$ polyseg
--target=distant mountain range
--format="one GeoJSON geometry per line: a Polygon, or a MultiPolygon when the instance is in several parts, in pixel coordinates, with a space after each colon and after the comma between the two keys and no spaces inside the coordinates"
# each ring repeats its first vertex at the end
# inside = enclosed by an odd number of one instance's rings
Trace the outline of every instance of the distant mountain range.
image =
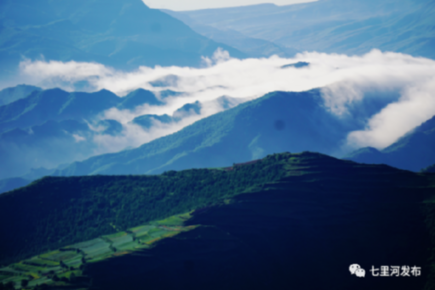
{"type": "Polygon", "coordinates": [[[201,110],[202,106],[200,102],[196,101],[195,103],[189,103],[184,105],[180,108],[175,111],[172,116],[166,114],[162,115],[157,115],[149,114],[140,116],[133,119],[132,123],[139,125],[146,129],[153,127],[155,125],[155,121],[165,124],[174,123],[178,122],[184,118],[188,116],[195,115],[200,115],[201,110]]]}
{"type": "MultiPolygon", "coordinates": [[[[364,163],[387,164],[398,168],[417,171],[435,163],[435,143],[433,137],[435,117],[428,121],[381,152],[373,148],[364,148],[351,153],[347,152],[346,139],[350,132],[363,129],[368,119],[397,97],[388,93],[381,98],[374,95],[363,99],[357,106],[349,107],[349,117],[337,116],[326,109],[319,88],[305,92],[273,92],[253,101],[241,104],[236,107],[198,121],[176,133],[160,138],[134,149],[92,157],[87,160],[73,163],[68,167],[56,171],[55,175],[64,176],[98,174],[155,174],[170,170],[179,170],[191,168],[218,167],[235,162],[244,162],[260,158],[273,153],[286,151],[295,152],[307,151],[317,152],[364,163]]],[[[147,115],[138,117],[132,121],[148,129],[155,120],[164,123],[173,122],[174,118],[170,116],[147,115]]],[[[198,103],[185,105],[181,110],[192,107],[189,111],[199,113],[198,103]]]]}
{"type": "Polygon", "coordinates": [[[431,0],[414,1],[410,0],[401,1],[389,0],[321,0],[315,2],[284,6],[278,6],[271,4],[264,4],[231,8],[213,9],[177,12],[171,11],[164,11],[184,22],[197,32],[224,43],[231,44],[243,51],[248,52],[252,41],[243,44],[243,38],[267,41],[268,46],[264,46],[263,50],[280,55],[285,48],[300,51],[314,51],[334,53],[357,54],[363,54],[374,48],[386,51],[402,52],[416,56],[435,58],[435,37],[433,31],[435,24],[435,2],[431,0]],[[236,32],[241,35],[238,42],[234,40],[236,32]],[[272,44],[277,45],[273,50],[272,44]]]}
{"type": "Polygon", "coordinates": [[[135,69],[140,65],[153,66],[158,65],[199,66],[201,62],[201,56],[211,56],[218,47],[225,49],[234,57],[245,57],[243,53],[224,44],[217,43],[198,34],[180,21],[158,10],[150,9],[140,0],[98,0],[58,1],[42,0],[37,2],[28,0],[19,1],[9,0],[0,1],[0,64],[1,62],[0,76],[6,78],[16,74],[19,62],[26,58],[34,60],[43,58],[47,60],[97,62],[120,69],[135,69]]]}
{"type": "MultiPolygon", "coordinates": [[[[428,120],[401,138],[395,143],[380,151],[375,148],[370,147],[362,148],[344,157],[347,159],[362,163],[379,164],[387,164],[399,168],[414,171],[419,171],[435,163],[435,116],[428,120]]],[[[434,170],[429,168],[428,172],[432,172],[430,170],[434,170]]]]}
{"type": "MultiPolygon", "coordinates": [[[[349,118],[338,117],[326,109],[319,89],[301,93],[274,92],[256,100],[245,103],[231,109],[231,98],[222,97],[217,100],[225,111],[201,120],[173,134],[155,140],[134,149],[94,156],[99,146],[93,139],[99,135],[121,136],[124,131],[124,125],[115,120],[102,118],[102,113],[109,109],[132,110],[141,105],[164,106],[166,97],[177,93],[163,90],[158,97],[152,92],[141,89],[136,90],[121,98],[106,90],[93,93],[74,92],[69,93],[59,89],[41,90],[37,88],[26,97],[0,107],[0,156],[4,165],[0,170],[0,193],[26,184],[45,175],[57,175],[61,176],[103,174],[155,174],[170,170],[209,167],[218,167],[236,162],[244,162],[264,157],[268,154],[285,151],[298,152],[309,150],[364,163],[386,164],[403,169],[418,171],[435,163],[434,142],[433,138],[434,117],[389,147],[381,151],[371,148],[364,148],[351,153],[344,151],[346,137],[351,131],[364,129],[366,120],[397,97],[388,94],[381,98],[367,97],[357,106],[349,108],[349,118]]],[[[183,106],[169,115],[144,114],[135,118],[130,122],[148,130],[157,124],[172,125],[187,117],[201,114],[203,104],[197,101],[183,106]]],[[[307,66],[309,63],[298,63],[291,66],[307,66]]]]}
{"type": "MultiPolygon", "coordinates": [[[[3,162],[0,173],[2,188],[11,188],[11,184],[22,184],[47,174],[63,175],[160,173],[168,170],[201,167],[218,167],[228,163],[249,161],[272,153],[286,151],[297,152],[309,150],[366,163],[384,163],[404,169],[418,171],[435,163],[432,119],[384,150],[365,148],[346,155],[343,146],[348,132],[363,129],[368,118],[385,106],[392,98],[370,98],[369,103],[350,109],[353,118],[339,118],[325,110],[319,90],[297,93],[274,92],[256,100],[200,121],[174,134],[153,141],[134,149],[94,157],[97,147],[92,139],[98,134],[117,136],[124,131],[123,124],[115,120],[99,118],[107,109],[132,110],[142,104],[160,106],[165,104],[164,97],[175,96],[181,92],[162,91],[158,94],[139,89],[122,98],[106,90],[93,93],[68,92],[58,89],[43,90],[33,86],[21,85],[0,91],[0,158],[3,162]]],[[[290,56],[298,51],[307,50],[350,53],[363,53],[374,47],[429,57],[433,57],[434,2],[405,0],[399,4],[393,0],[365,1],[322,0],[315,2],[280,7],[270,4],[231,8],[181,12],[151,10],[139,0],[98,0],[69,2],[43,0],[38,2],[5,0],[0,3],[0,50],[1,74],[12,75],[19,61],[25,58],[38,59],[42,54],[46,60],[77,61],[92,61],[122,69],[133,69],[140,65],[160,65],[199,66],[202,55],[209,56],[220,46],[236,57],[281,55],[290,56]],[[206,36],[227,44],[218,43],[196,33],[189,26],[206,36]],[[183,20],[185,24],[166,13],[183,20]]],[[[156,124],[168,126],[188,116],[200,116],[203,103],[193,102],[166,114],[149,113],[135,118],[130,122],[147,130],[156,124]]],[[[177,82],[177,75],[167,75],[149,83],[157,90],[177,82]]],[[[230,98],[222,97],[219,101],[224,109],[232,108],[230,98]]],[[[301,62],[285,66],[303,67],[311,64],[301,62]]]]}
{"type": "Polygon", "coordinates": [[[200,120],[176,133],[154,140],[135,149],[93,157],[81,162],[75,162],[65,169],[59,170],[53,174],[62,176],[98,174],[152,174],[159,173],[169,170],[178,170],[190,168],[219,167],[237,162],[244,162],[264,157],[268,154],[285,151],[298,152],[307,150],[340,156],[342,142],[350,131],[360,128],[358,121],[344,120],[325,110],[319,89],[306,92],[297,93],[277,92],[271,93],[259,99],[242,104],[234,108],[200,120]]]}
{"type": "MultiPolygon", "coordinates": [[[[21,176],[25,178],[34,179],[35,175],[25,176],[31,168],[37,168],[41,167],[52,168],[64,163],[68,163],[94,155],[95,145],[92,137],[98,134],[118,135],[123,129],[123,125],[116,121],[97,118],[106,110],[112,108],[131,110],[142,104],[158,106],[164,103],[151,92],[141,89],[136,90],[122,98],[106,90],[93,93],[75,92],[70,93],[59,89],[42,90],[34,87],[27,87],[30,94],[13,102],[0,106],[0,157],[4,165],[0,168],[0,179],[21,176]],[[93,126],[99,130],[90,128],[93,126]]],[[[17,91],[25,91],[22,86],[1,90],[0,95],[17,91]]],[[[37,173],[35,177],[41,177],[37,173]]]]}
{"type": "Polygon", "coordinates": [[[43,90],[39,89],[33,91],[26,97],[0,107],[0,134],[11,137],[15,136],[24,130],[43,125],[49,121],[59,122],[66,121],[73,121],[81,123],[85,120],[91,121],[100,114],[111,108],[116,108],[120,110],[132,110],[141,105],[146,104],[153,106],[159,106],[165,103],[158,99],[154,93],[142,89],[138,89],[121,98],[109,91],[103,90],[94,93],[76,92],[67,92],[60,89],[53,89],[43,90]]]}
{"type": "MultiPolygon", "coordinates": [[[[133,91],[121,98],[109,91],[103,90],[94,93],[76,92],[67,92],[60,89],[52,89],[44,90],[34,87],[21,85],[14,88],[10,88],[0,91],[0,95],[21,96],[17,100],[0,107],[0,157],[4,165],[0,168],[0,193],[13,188],[12,185],[24,184],[42,176],[52,174],[55,168],[63,168],[63,164],[68,164],[78,160],[83,160],[95,155],[99,145],[95,142],[94,137],[106,135],[124,137],[125,126],[118,121],[105,117],[103,113],[110,109],[133,111],[143,105],[158,107],[166,105],[166,98],[176,96],[181,93],[164,90],[157,93],[141,89],[133,91]],[[20,93],[26,91],[31,92],[25,97],[20,93]],[[36,170],[41,167],[46,169],[36,170]],[[13,179],[18,177],[22,179],[13,179]]],[[[146,131],[157,124],[175,125],[186,118],[200,115],[203,104],[197,101],[192,103],[188,103],[177,109],[170,115],[165,114],[161,115],[147,114],[138,116],[128,123],[140,126],[146,131]]],[[[234,106],[234,100],[224,96],[215,100],[224,110],[234,106]]]]}
{"type": "Polygon", "coordinates": [[[41,91],[42,89],[38,87],[26,85],[17,85],[19,86],[11,87],[7,88],[0,91],[0,106],[6,105],[13,102],[26,97],[31,93],[34,91],[41,91]]]}
{"type": "Polygon", "coordinates": [[[251,57],[268,57],[274,55],[278,55],[282,57],[292,57],[300,51],[292,47],[280,45],[263,39],[257,38],[249,37],[235,30],[228,28],[214,27],[203,22],[197,21],[190,17],[187,13],[174,11],[163,9],[162,11],[182,21],[198,33],[208,38],[220,43],[224,43],[239,50],[247,55],[251,57]]]}
{"type": "Polygon", "coordinates": [[[15,128],[27,127],[40,125],[49,120],[57,121],[70,120],[80,121],[88,118],[118,105],[122,105],[123,99],[106,90],[91,94],[77,92],[69,93],[60,89],[49,89],[51,90],[37,91],[34,92],[26,98],[17,101],[7,105],[0,107],[0,132],[4,133],[8,130],[15,128]]]}

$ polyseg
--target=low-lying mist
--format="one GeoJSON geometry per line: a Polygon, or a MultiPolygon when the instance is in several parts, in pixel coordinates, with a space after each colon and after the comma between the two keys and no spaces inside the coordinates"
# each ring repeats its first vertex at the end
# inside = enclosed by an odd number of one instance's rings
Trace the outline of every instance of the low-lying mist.
{"type": "Polygon", "coordinates": [[[203,68],[179,67],[140,67],[133,71],[121,71],[96,63],[47,61],[43,60],[26,60],[20,63],[20,82],[38,86],[44,89],[58,87],[68,91],[80,90],[91,92],[107,89],[122,97],[139,88],[153,91],[165,104],[160,106],[141,105],[132,110],[120,110],[114,107],[98,117],[100,119],[112,119],[122,124],[124,130],[118,135],[95,134],[92,141],[96,144],[94,154],[99,154],[131,148],[175,132],[201,119],[244,102],[258,98],[271,91],[304,91],[321,87],[325,109],[342,118],[356,118],[359,105],[367,99],[386,98],[376,112],[368,116],[363,116],[363,125],[361,130],[350,132],[345,143],[347,147],[354,149],[369,146],[381,149],[386,147],[414,128],[435,115],[435,60],[415,57],[403,54],[374,50],[362,56],[354,56],[308,52],[298,54],[293,58],[284,58],[273,56],[269,58],[249,59],[242,60],[231,58],[228,52],[218,49],[212,58],[203,58],[203,68]],[[132,122],[134,118],[147,114],[161,115],[166,114],[172,116],[176,110],[184,105],[196,101],[201,102],[201,110],[199,114],[189,114],[177,121],[165,124],[155,120],[150,128],[144,128],[132,122]],[[161,93],[168,90],[180,93],[162,98],[161,93]],[[222,100],[224,95],[227,101],[224,106],[222,100]]]}

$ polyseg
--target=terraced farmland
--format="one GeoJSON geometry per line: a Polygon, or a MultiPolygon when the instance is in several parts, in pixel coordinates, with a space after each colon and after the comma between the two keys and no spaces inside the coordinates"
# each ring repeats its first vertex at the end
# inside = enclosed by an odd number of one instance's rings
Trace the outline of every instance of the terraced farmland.
{"type": "Polygon", "coordinates": [[[115,257],[133,252],[137,250],[151,248],[153,243],[164,238],[174,236],[181,232],[188,231],[196,227],[194,226],[183,226],[183,222],[191,218],[190,212],[185,214],[178,215],[162,220],[153,222],[130,229],[72,245],[36,256],[29,259],[0,268],[0,283],[6,284],[12,282],[16,289],[21,289],[22,281],[24,280],[28,281],[27,288],[35,288],[42,287],[43,284],[54,285],[71,289],[81,289],[88,286],[88,279],[82,275],[85,263],[92,263],[113,257],[115,257]]]}

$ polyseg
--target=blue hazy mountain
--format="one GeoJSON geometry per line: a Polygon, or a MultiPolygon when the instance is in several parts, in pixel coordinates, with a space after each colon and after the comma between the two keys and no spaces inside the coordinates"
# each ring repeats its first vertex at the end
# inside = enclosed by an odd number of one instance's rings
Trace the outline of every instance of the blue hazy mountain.
{"type": "Polygon", "coordinates": [[[308,62],[298,62],[296,63],[295,63],[284,65],[281,67],[283,69],[292,67],[295,68],[301,68],[306,67],[310,65],[308,62]]]}
{"type": "MultiPolygon", "coordinates": [[[[141,105],[147,104],[152,106],[164,104],[152,92],[141,89],[136,90],[121,98],[109,91],[103,90],[94,93],[76,92],[67,92],[60,89],[50,89],[48,90],[34,90],[29,96],[0,107],[0,159],[2,163],[0,170],[0,179],[15,177],[20,177],[29,172],[33,168],[43,167],[48,168],[54,168],[61,164],[85,159],[95,155],[94,150],[98,149],[93,139],[95,135],[100,134],[119,135],[123,129],[123,125],[116,121],[99,117],[106,109],[114,108],[131,110],[141,105]]],[[[32,180],[53,172],[49,170],[33,174],[24,179],[32,180]]],[[[22,86],[5,90],[12,92],[16,89],[20,90],[22,86]]]]}
{"type": "Polygon", "coordinates": [[[387,164],[402,169],[418,171],[435,163],[435,116],[401,138],[395,143],[380,151],[375,148],[368,147],[366,148],[362,148],[344,157],[347,159],[362,163],[379,164],[387,164]]]}
{"type": "Polygon", "coordinates": [[[0,91],[0,106],[8,104],[20,99],[24,98],[31,94],[34,91],[41,91],[42,89],[38,87],[27,85],[17,85],[19,86],[6,88],[0,91]]]}
{"type": "MultiPolygon", "coordinates": [[[[148,114],[139,116],[132,120],[132,123],[139,125],[144,128],[147,129],[153,126],[155,123],[157,121],[163,124],[175,123],[178,122],[184,118],[193,115],[200,115],[202,106],[198,100],[196,102],[183,105],[182,107],[178,109],[170,116],[166,114],[162,115],[148,114]]],[[[225,109],[229,107],[221,106],[225,109]]]]}
{"type": "Polygon", "coordinates": [[[354,121],[341,119],[324,109],[322,98],[319,89],[306,92],[296,93],[275,92],[253,101],[242,104],[236,107],[198,121],[176,133],[160,138],[134,149],[122,151],[118,153],[96,156],[82,162],[75,162],[65,169],[57,171],[56,175],[121,174],[132,174],[159,173],[167,170],[206,167],[218,167],[237,162],[243,162],[263,157],[270,153],[288,151],[294,152],[313,151],[331,154],[340,154],[340,147],[348,132],[360,127],[359,123],[354,121]]]}
{"type": "Polygon", "coordinates": [[[212,26],[201,23],[195,20],[185,13],[176,12],[170,10],[162,9],[162,11],[182,21],[195,31],[204,36],[220,43],[224,43],[241,51],[251,57],[268,57],[272,55],[278,55],[284,57],[292,57],[300,51],[291,47],[283,46],[263,39],[248,37],[241,33],[235,30],[227,28],[225,29],[219,29],[212,26]]]}
{"type": "Polygon", "coordinates": [[[314,2],[284,6],[278,6],[271,4],[265,4],[241,7],[177,12],[169,13],[176,16],[199,33],[207,34],[193,24],[207,26],[224,32],[230,30],[240,33],[246,37],[265,40],[280,46],[303,51],[318,51],[334,53],[359,54],[367,52],[374,48],[391,51],[401,52],[413,55],[435,58],[435,37],[433,30],[435,23],[435,2],[431,0],[423,0],[419,1],[407,0],[402,1],[388,0],[322,0],[314,2]]]}
{"type": "Polygon", "coordinates": [[[59,89],[50,89],[42,91],[36,91],[27,97],[4,106],[0,106],[0,132],[4,132],[16,128],[24,128],[41,124],[49,120],[59,121],[71,119],[76,120],[80,120],[89,118],[107,109],[114,107],[124,100],[107,90],[102,90],[98,92],[94,93],[74,92],[70,93],[59,89]]]}
{"type": "Polygon", "coordinates": [[[135,118],[136,119],[133,119],[132,123],[139,125],[144,128],[149,128],[153,126],[156,120],[157,121],[166,124],[170,123],[174,121],[172,117],[166,114],[162,115],[158,115],[148,114],[147,115],[143,115],[135,118]]]}
{"type": "Polygon", "coordinates": [[[198,34],[180,21],[158,10],[150,9],[140,0],[79,0],[75,1],[65,0],[54,1],[46,0],[37,1],[23,0],[19,1],[11,0],[1,0],[0,5],[0,60],[2,64],[0,74],[4,77],[15,73],[18,68],[18,64],[23,58],[40,59],[42,55],[46,60],[75,61],[93,61],[122,69],[133,69],[140,65],[152,66],[159,65],[198,66],[201,62],[201,56],[211,56],[218,47],[228,50],[233,57],[244,57],[243,53],[224,44],[217,43],[198,34]]]}
{"type": "Polygon", "coordinates": [[[34,91],[28,96],[6,105],[0,107],[0,133],[17,128],[25,128],[41,124],[50,120],[56,121],[69,120],[76,120],[80,121],[92,118],[106,110],[114,107],[131,110],[137,106],[145,104],[154,105],[159,105],[163,104],[152,92],[141,89],[136,90],[121,98],[109,91],[103,90],[94,93],[78,92],[67,92],[60,89],[50,89],[41,91],[34,91]]]}
{"type": "Polygon", "coordinates": [[[174,117],[176,118],[180,118],[193,114],[200,114],[202,106],[200,102],[198,101],[193,102],[195,103],[189,103],[184,105],[180,108],[175,111],[174,113],[174,117]]]}
{"type": "Polygon", "coordinates": [[[97,126],[101,126],[104,127],[104,130],[100,133],[115,136],[122,132],[123,128],[122,124],[115,120],[107,119],[103,120],[102,120],[97,123],[97,126]]]}
{"type": "MultiPolygon", "coordinates": [[[[0,134],[0,158],[2,162],[0,169],[0,179],[22,176],[29,172],[33,168],[43,167],[48,168],[53,168],[62,163],[69,163],[92,156],[97,147],[93,141],[93,136],[97,133],[90,129],[87,123],[83,121],[70,120],[55,121],[51,120],[38,125],[25,128],[16,128],[0,134]]],[[[41,172],[34,177],[39,178],[49,172],[41,172]]]]}
{"type": "Polygon", "coordinates": [[[147,104],[155,106],[161,105],[165,104],[163,102],[156,98],[156,97],[152,92],[142,89],[138,89],[134,91],[133,91],[123,98],[121,103],[116,106],[120,109],[128,109],[130,110],[140,105],[147,104]]]}

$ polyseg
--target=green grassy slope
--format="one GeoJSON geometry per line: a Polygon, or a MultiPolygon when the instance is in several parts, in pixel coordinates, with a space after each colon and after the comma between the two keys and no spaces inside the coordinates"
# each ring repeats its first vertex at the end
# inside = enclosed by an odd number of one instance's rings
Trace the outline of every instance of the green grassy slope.
{"type": "Polygon", "coordinates": [[[50,252],[46,252],[22,261],[0,268],[0,289],[3,290],[5,285],[15,284],[15,286],[27,283],[26,288],[39,289],[48,286],[57,289],[71,289],[72,283],[74,288],[82,289],[89,286],[90,278],[83,275],[83,269],[89,264],[139,251],[139,250],[152,248],[159,241],[166,238],[175,236],[183,232],[193,230],[197,226],[185,226],[182,224],[192,216],[189,212],[184,214],[172,216],[162,220],[152,222],[109,235],[104,235],[94,239],[70,245],[50,252]]]}

